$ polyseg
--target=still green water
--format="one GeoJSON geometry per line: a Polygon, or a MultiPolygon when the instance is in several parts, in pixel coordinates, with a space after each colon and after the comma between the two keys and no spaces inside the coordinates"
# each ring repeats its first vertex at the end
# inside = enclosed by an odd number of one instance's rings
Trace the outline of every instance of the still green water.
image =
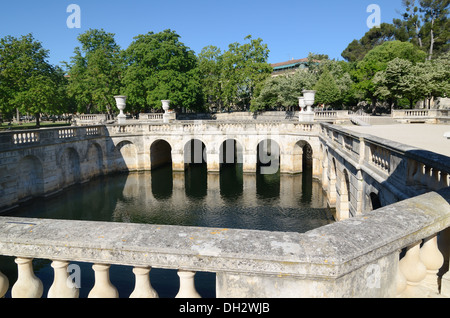
{"type": "MultiPolygon", "coordinates": [[[[117,174],[98,178],[88,183],[75,186],[54,197],[44,200],[36,200],[9,212],[9,216],[58,219],[143,223],[166,225],[174,225],[298,232],[302,233],[333,222],[332,212],[326,207],[326,199],[318,182],[313,180],[310,169],[299,175],[279,175],[243,174],[241,165],[224,166],[219,175],[208,173],[205,165],[190,166],[184,173],[175,172],[168,166],[149,172],[117,174]]],[[[178,278],[174,270],[152,269],[151,274],[152,284],[161,297],[174,297],[178,290],[178,278]]],[[[112,265],[111,270],[111,280],[118,289],[121,297],[128,297],[134,287],[134,278],[131,267],[117,266],[112,265]]],[[[202,297],[215,297],[215,273],[197,273],[196,278],[197,288],[202,297]]],[[[35,274],[43,281],[45,288],[44,297],[53,280],[53,271],[48,260],[34,260],[35,274]]],[[[82,270],[82,280],[80,297],[86,297],[93,285],[94,275],[90,264],[78,264],[82,270]]],[[[9,277],[11,285],[16,279],[16,268],[12,258],[0,258],[0,270],[9,277]]]]}

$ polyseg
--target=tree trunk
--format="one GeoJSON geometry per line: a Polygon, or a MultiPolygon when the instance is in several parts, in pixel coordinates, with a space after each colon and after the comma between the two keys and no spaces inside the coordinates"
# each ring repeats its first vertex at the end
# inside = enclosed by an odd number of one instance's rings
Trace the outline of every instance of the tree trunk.
{"type": "Polygon", "coordinates": [[[35,115],[36,121],[36,128],[40,128],[40,113],[36,113],[35,115]]]}
{"type": "Polygon", "coordinates": [[[432,59],[434,44],[435,43],[434,34],[433,28],[434,28],[435,17],[433,16],[432,20],[431,21],[430,41],[430,47],[428,60],[430,60],[432,59]]]}

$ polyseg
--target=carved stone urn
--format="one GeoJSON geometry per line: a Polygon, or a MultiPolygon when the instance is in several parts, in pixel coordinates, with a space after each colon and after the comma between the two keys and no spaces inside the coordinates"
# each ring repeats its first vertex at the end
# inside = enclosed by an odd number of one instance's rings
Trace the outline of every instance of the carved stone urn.
{"type": "Polygon", "coordinates": [[[119,95],[121,96],[114,96],[114,97],[116,101],[116,105],[120,112],[118,116],[118,122],[120,125],[125,124],[126,120],[126,116],[123,111],[125,110],[126,106],[126,101],[127,97],[125,96],[119,95]]]}

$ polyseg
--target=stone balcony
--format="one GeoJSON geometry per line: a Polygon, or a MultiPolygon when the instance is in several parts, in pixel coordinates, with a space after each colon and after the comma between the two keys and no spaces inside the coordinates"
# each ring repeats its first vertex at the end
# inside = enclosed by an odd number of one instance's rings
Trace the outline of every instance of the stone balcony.
{"type": "Polygon", "coordinates": [[[77,287],[66,283],[68,276],[67,267],[71,261],[92,263],[95,274],[95,285],[88,297],[119,297],[117,290],[109,281],[109,268],[111,264],[133,266],[136,278],[134,293],[120,297],[158,297],[151,284],[148,273],[153,268],[177,269],[180,279],[179,297],[198,298],[193,279],[196,271],[216,272],[216,292],[218,298],[335,297],[439,297],[450,296],[448,275],[437,274],[439,270],[448,266],[448,247],[445,243],[446,230],[450,225],[450,188],[436,192],[432,192],[410,199],[302,234],[243,230],[96,222],[0,217],[0,255],[14,256],[18,265],[18,281],[9,283],[4,276],[0,276],[0,297],[10,288],[12,297],[78,297],[77,287]],[[55,280],[47,295],[43,295],[42,282],[33,274],[32,259],[50,259],[55,272],[55,280]]]}

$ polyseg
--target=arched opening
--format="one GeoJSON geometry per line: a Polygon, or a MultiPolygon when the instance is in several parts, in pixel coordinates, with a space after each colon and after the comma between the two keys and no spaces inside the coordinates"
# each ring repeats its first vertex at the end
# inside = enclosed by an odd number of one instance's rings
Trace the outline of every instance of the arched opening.
{"type": "Polygon", "coordinates": [[[85,178],[89,178],[97,176],[103,174],[103,153],[101,147],[96,143],[94,143],[89,146],[88,151],[86,156],[87,158],[87,165],[84,170],[85,178]]]}
{"type": "Polygon", "coordinates": [[[260,142],[257,147],[257,173],[256,177],[257,184],[256,186],[257,194],[269,198],[267,197],[277,198],[280,194],[280,148],[277,142],[271,139],[267,139],[260,142]]]}
{"type": "Polygon", "coordinates": [[[172,148],[168,142],[164,140],[156,140],[156,141],[152,143],[150,150],[151,171],[161,167],[170,165],[171,167],[172,161],[172,148]]]}
{"type": "Polygon", "coordinates": [[[220,147],[219,157],[220,163],[220,192],[222,197],[226,199],[234,200],[243,193],[243,149],[240,143],[233,139],[228,139],[223,142],[220,147]]]}
{"type": "Polygon", "coordinates": [[[221,168],[224,166],[231,165],[235,165],[242,164],[243,162],[243,149],[240,143],[233,139],[228,139],[223,142],[220,147],[220,157],[219,157],[221,168]]]}
{"type": "Polygon", "coordinates": [[[345,212],[348,213],[349,217],[353,217],[354,215],[351,208],[351,199],[350,180],[349,175],[347,170],[344,170],[344,189],[343,194],[345,197],[344,199],[346,210],[345,212]]]}
{"type": "Polygon", "coordinates": [[[303,152],[302,161],[302,165],[303,171],[307,171],[308,170],[312,171],[313,165],[313,150],[310,144],[306,142],[304,142],[304,144],[302,148],[303,152]]]}
{"type": "Polygon", "coordinates": [[[34,156],[25,156],[19,163],[17,167],[16,173],[17,177],[17,189],[18,199],[21,200],[39,196],[43,194],[44,192],[43,170],[42,165],[39,159],[34,156]]]}
{"type": "Polygon", "coordinates": [[[371,208],[372,212],[374,210],[376,210],[382,207],[381,201],[377,193],[371,192],[369,196],[370,200],[371,208]]]}
{"type": "Polygon", "coordinates": [[[150,151],[150,156],[152,188],[152,193],[155,198],[160,199],[167,199],[172,196],[173,188],[173,180],[172,157],[172,146],[166,141],[161,139],[155,141],[151,144],[150,151]]]}
{"type": "Polygon", "coordinates": [[[269,139],[265,139],[258,144],[257,149],[257,173],[265,175],[277,174],[279,172],[280,164],[280,148],[277,142],[273,140],[269,139]]]}
{"type": "Polygon", "coordinates": [[[63,186],[68,186],[72,185],[81,181],[81,176],[80,161],[78,153],[74,148],[67,148],[61,156],[60,167],[62,172],[63,182],[63,186]]]}
{"type": "Polygon", "coordinates": [[[122,141],[116,146],[117,152],[117,160],[118,170],[126,171],[137,170],[138,168],[137,151],[135,146],[132,142],[128,141],[122,141]]]}
{"type": "Polygon", "coordinates": [[[184,158],[185,168],[189,166],[190,165],[202,165],[207,163],[206,147],[204,143],[200,140],[196,139],[193,139],[186,143],[186,144],[184,148],[184,158]]]}
{"type": "Polygon", "coordinates": [[[185,190],[187,195],[193,197],[202,198],[207,195],[207,165],[206,146],[201,140],[193,139],[186,143],[184,150],[185,176],[185,190]]]}

